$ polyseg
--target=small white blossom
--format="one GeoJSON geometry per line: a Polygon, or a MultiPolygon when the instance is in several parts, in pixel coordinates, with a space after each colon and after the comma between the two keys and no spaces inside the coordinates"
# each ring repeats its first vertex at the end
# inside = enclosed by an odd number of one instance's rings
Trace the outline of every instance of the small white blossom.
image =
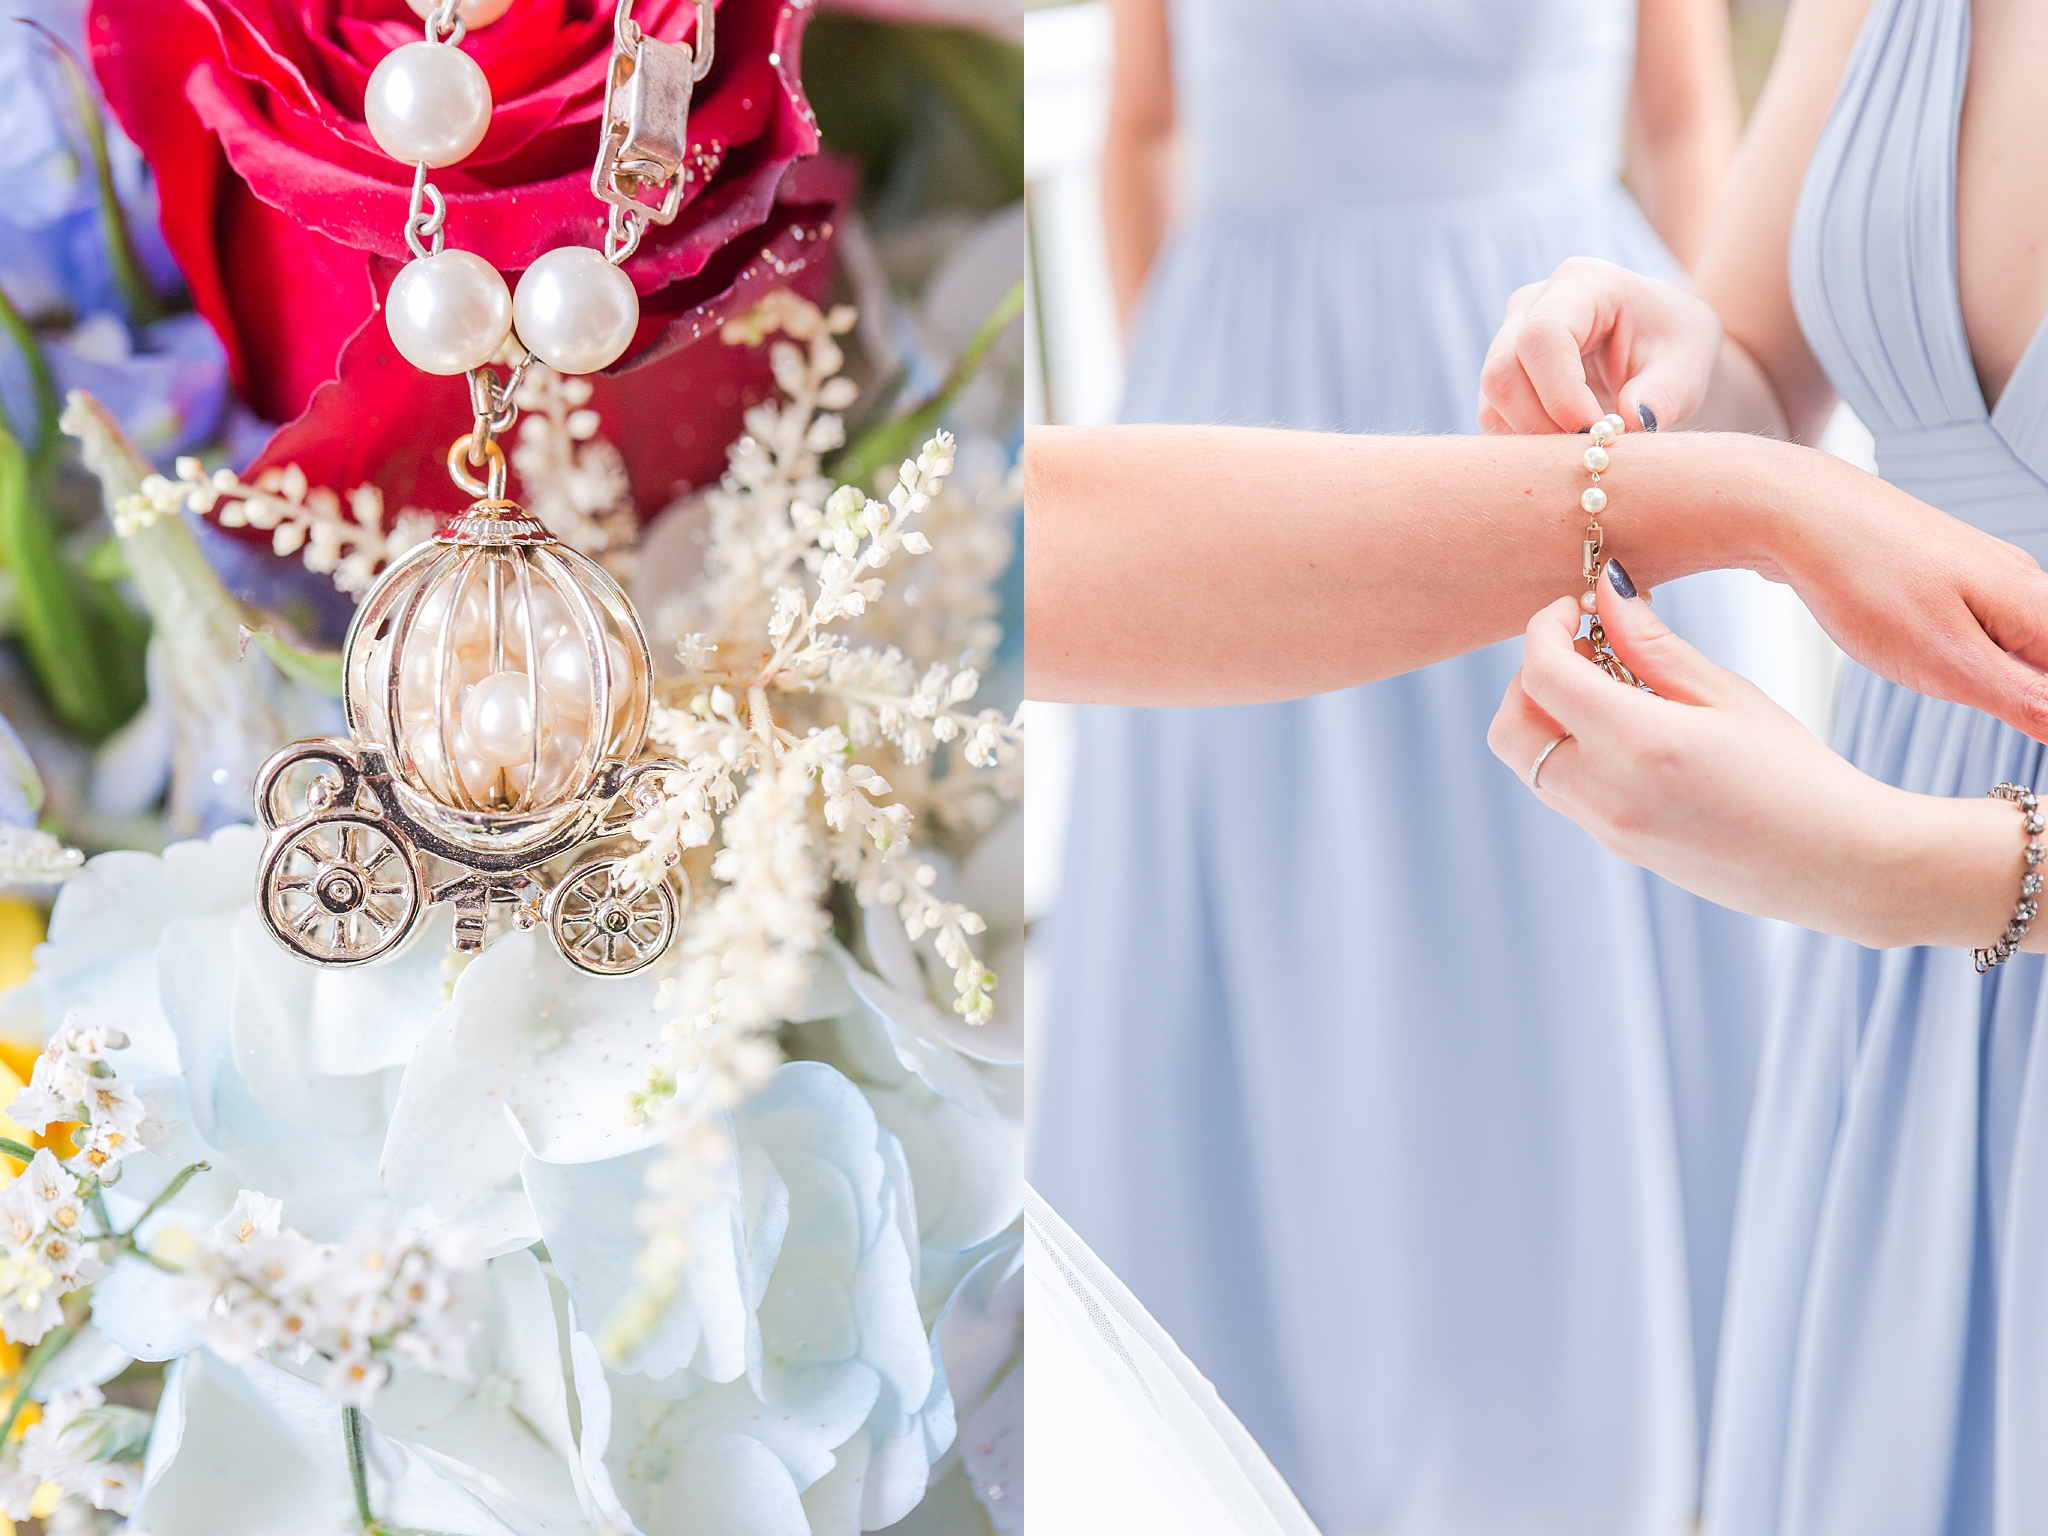
{"type": "Polygon", "coordinates": [[[75,1392],[57,1394],[44,1403],[41,1418],[27,1429],[20,1444],[0,1462],[0,1501],[13,1519],[27,1518],[42,1483],[54,1484],[63,1495],[83,1500],[96,1509],[127,1515],[141,1490],[143,1456],[153,1416],[137,1408],[106,1404],[99,1390],[88,1385],[75,1392]]]}
{"type": "Polygon", "coordinates": [[[0,1334],[13,1343],[33,1345],[63,1320],[62,1296],[100,1278],[105,1272],[85,1223],[79,1176],[63,1166],[47,1148],[39,1149],[26,1169],[0,1190],[0,1334]]]}
{"type": "Polygon", "coordinates": [[[8,1113],[18,1124],[40,1135],[55,1121],[80,1122],[74,1137],[76,1151],[67,1163],[73,1171],[111,1185],[118,1179],[121,1161],[147,1147],[155,1131],[139,1093],[116,1075],[105,1053],[126,1046],[126,1036],[106,1026],[87,1026],[74,1016],[59,1026],[34,1065],[30,1081],[8,1106],[8,1113]]]}
{"type": "Polygon", "coordinates": [[[465,1379],[471,1338],[479,1325],[459,1279],[481,1270],[483,1255],[459,1233],[405,1221],[394,1227],[360,1226],[338,1243],[319,1243],[281,1224],[281,1203],[246,1189],[190,1262],[180,1289],[184,1309],[198,1324],[206,1346],[233,1365],[273,1347],[300,1364],[318,1355],[328,1363],[322,1377],[331,1396],[349,1406],[366,1407],[390,1376],[394,1362],[412,1363],[441,1375],[465,1379]]]}

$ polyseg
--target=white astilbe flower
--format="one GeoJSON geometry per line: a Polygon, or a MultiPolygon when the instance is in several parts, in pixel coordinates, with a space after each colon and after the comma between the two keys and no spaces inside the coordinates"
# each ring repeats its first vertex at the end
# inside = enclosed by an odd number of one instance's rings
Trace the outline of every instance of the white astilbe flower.
{"type": "Polygon", "coordinates": [[[837,339],[855,324],[851,309],[825,311],[783,290],[722,331],[728,344],[755,345],[779,333],[770,355],[781,397],[752,406],[719,488],[709,493],[704,576],[680,617],[682,675],[665,683],[650,713],[650,750],[673,761],[630,827],[641,846],[624,871],[629,882],[652,882],[700,849],[691,867],[711,881],[682,925],[664,995],[666,1053],[628,1106],[630,1116],[660,1120],[666,1152],[647,1172],[637,1290],[606,1332],[615,1356],[652,1328],[675,1293],[693,1213],[706,1197],[726,1145],[717,1117],[766,1082],[779,1057],[771,1031],[801,1011],[831,929],[829,903],[835,882],[861,903],[895,910],[912,941],[928,939],[953,976],[955,1011],[972,1024],[992,1017],[995,979],[970,942],[985,926],[964,904],[935,896],[936,868],[917,853],[921,833],[991,824],[987,805],[1018,788],[1022,733],[1000,711],[972,708],[984,667],[999,640],[991,582],[1010,556],[1011,484],[948,494],[956,444],[941,431],[900,467],[883,497],[829,481],[822,458],[844,442],[838,413],[856,398],[837,339]],[[942,551],[928,529],[957,538],[957,550],[942,551]]]}
{"type": "Polygon", "coordinates": [[[185,511],[214,514],[222,527],[250,527],[271,533],[273,551],[282,557],[298,553],[309,570],[331,576],[339,590],[353,594],[365,592],[384,565],[433,534],[438,520],[433,514],[407,508],[387,526],[382,490],[368,483],[348,493],[346,515],[341,496],[327,487],[311,487],[297,464],[264,470],[252,486],[224,467],[209,476],[198,458],[179,458],[173,476],[149,475],[136,494],[119,499],[114,512],[115,531],[126,538],[159,518],[185,511]]]}
{"type": "Polygon", "coordinates": [[[129,1042],[121,1032],[103,1024],[86,1024],[74,1013],[53,1034],[34,1064],[30,1080],[9,1105],[6,1113],[18,1124],[40,1135],[54,1122],[75,1122],[74,1153],[66,1162],[71,1174],[110,1185],[118,1181],[122,1160],[146,1148],[155,1137],[146,1106],[133,1086],[121,1080],[107,1060],[105,1052],[123,1049],[129,1042]]]}
{"type": "Polygon", "coordinates": [[[106,1272],[96,1244],[87,1234],[84,1180],[63,1166],[47,1148],[38,1150],[29,1165],[0,1191],[0,1334],[14,1344],[33,1345],[64,1320],[62,1297],[101,1278],[106,1272]]]}
{"type": "Polygon", "coordinates": [[[522,504],[562,542],[605,563],[623,577],[622,561],[638,540],[639,524],[623,457],[614,445],[598,435],[599,414],[588,406],[594,387],[583,377],[565,377],[537,361],[530,365],[514,401],[524,413],[518,426],[519,440],[511,455],[511,466],[519,475],[522,504]]]}
{"type": "Polygon", "coordinates": [[[77,1391],[54,1395],[43,1405],[42,1416],[0,1462],[0,1501],[12,1519],[28,1518],[42,1483],[54,1484],[63,1496],[83,1500],[93,1508],[125,1515],[130,1512],[141,1488],[144,1456],[153,1415],[133,1407],[106,1404],[98,1389],[88,1384],[77,1391]]]}
{"type": "Polygon", "coordinates": [[[357,1228],[339,1243],[320,1243],[280,1223],[281,1203],[244,1189],[232,1210],[194,1250],[180,1286],[181,1308],[196,1321],[204,1345],[229,1364],[240,1364],[269,1349],[298,1365],[319,1357],[326,1392],[347,1406],[366,1407],[401,1362],[456,1379],[467,1379],[469,1344],[479,1325],[467,1281],[482,1270],[483,1256],[460,1230],[426,1223],[357,1228]]]}

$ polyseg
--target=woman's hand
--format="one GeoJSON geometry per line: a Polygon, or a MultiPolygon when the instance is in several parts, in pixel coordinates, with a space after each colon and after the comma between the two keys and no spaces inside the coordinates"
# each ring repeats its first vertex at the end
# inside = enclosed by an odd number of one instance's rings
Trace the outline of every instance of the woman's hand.
{"type": "Polygon", "coordinates": [[[1537,614],[1526,632],[1523,662],[1488,732],[1494,753],[1524,779],[1547,743],[1565,737],[1544,759],[1534,792],[1613,851],[1700,896],[1751,914],[1780,918],[1876,947],[1903,944],[1988,945],[1998,936],[2020,884],[2022,837],[2011,807],[1985,800],[1952,801],[1907,793],[1866,776],[1828,749],[1752,684],[1706,660],[1654,616],[1611,561],[1601,581],[1601,615],[1609,643],[1654,694],[1619,685],[1590,661],[1576,600],[1562,599],[1537,614]]]}
{"type": "Polygon", "coordinates": [[[1578,432],[1613,409],[1630,426],[1654,430],[1688,425],[1706,402],[1723,344],[1722,326],[1712,307],[1684,290],[1605,261],[1572,257],[1548,279],[1515,291],[1482,370],[1479,421],[1482,431],[1498,434],[1578,432]]]}

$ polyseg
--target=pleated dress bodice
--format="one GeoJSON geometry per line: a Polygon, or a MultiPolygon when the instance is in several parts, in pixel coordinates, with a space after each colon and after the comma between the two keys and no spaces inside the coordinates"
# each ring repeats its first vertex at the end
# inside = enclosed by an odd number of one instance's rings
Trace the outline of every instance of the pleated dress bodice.
{"type": "MultiPolygon", "coordinates": [[[[2048,1527],[2048,1053],[2042,1049],[2043,959],[2027,953],[1981,977],[1964,949],[1867,950],[1842,940],[1806,934],[1767,1038],[1738,1210],[1705,1508],[1708,1536],[2032,1536],[2048,1527]]],[[[1839,393],[1872,430],[1883,477],[1953,515],[2048,558],[2048,357],[2037,333],[1992,411],[1985,408],[1961,319],[1956,262],[1956,147],[1970,48],[1969,0],[1873,0],[1806,175],[1791,235],[1789,277],[1801,328],[1839,393]]],[[[1846,667],[1833,744],[1864,772],[1917,793],[1974,798],[2001,780],[2042,784],[2043,747],[1983,713],[1915,694],[1852,664],[1846,667]]]]}

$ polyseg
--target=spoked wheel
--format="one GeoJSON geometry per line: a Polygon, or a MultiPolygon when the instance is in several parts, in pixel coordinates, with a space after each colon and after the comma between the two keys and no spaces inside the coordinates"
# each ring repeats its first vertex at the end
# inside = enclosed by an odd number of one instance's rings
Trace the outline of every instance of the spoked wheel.
{"type": "Polygon", "coordinates": [[[619,976],[630,974],[654,962],[667,948],[677,925],[677,902],[665,878],[633,891],[613,885],[623,861],[603,858],[577,867],[554,889],[548,904],[549,928],[561,952],[575,967],[596,975],[619,976]]]}
{"type": "Polygon", "coordinates": [[[316,963],[337,966],[364,964],[391,950],[409,935],[421,911],[421,886],[410,848],[369,815],[339,814],[319,818],[280,839],[267,857],[261,884],[264,916],[274,935],[289,949],[316,963]]]}

